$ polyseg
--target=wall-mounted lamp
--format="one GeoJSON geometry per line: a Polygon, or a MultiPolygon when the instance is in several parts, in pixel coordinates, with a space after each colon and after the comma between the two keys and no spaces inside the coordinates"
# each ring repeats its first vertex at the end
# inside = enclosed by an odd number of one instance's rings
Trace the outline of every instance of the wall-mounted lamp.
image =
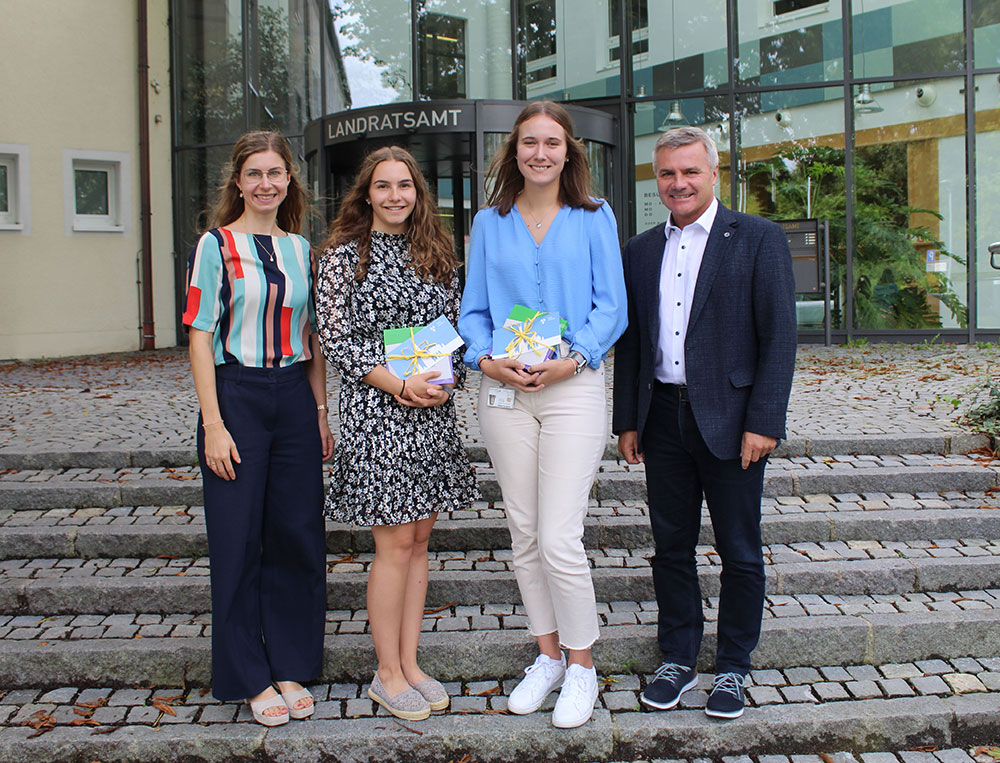
{"type": "Polygon", "coordinates": [[[680,102],[675,100],[671,102],[670,110],[663,122],[657,129],[661,132],[666,132],[675,127],[688,124],[682,112],[680,102]]]}
{"type": "Polygon", "coordinates": [[[786,128],[790,127],[792,123],[792,116],[790,112],[786,111],[779,111],[775,113],[775,119],[779,126],[786,128]]]}
{"type": "Polygon", "coordinates": [[[861,84],[859,92],[855,99],[855,112],[861,114],[878,113],[884,111],[884,108],[878,104],[871,92],[871,88],[869,84],[861,84]]]}
{"type": "MultiPolygon", "coordinates": [[[[644,112],[654,110],[656,105],[651,102],[645,101],[636,103],[635,108],[636,112],[644,112]]],[[[643,98],[647,96],[646,90],[644,85],[640,85],[636,93],[636,97],[643,98]]]]}

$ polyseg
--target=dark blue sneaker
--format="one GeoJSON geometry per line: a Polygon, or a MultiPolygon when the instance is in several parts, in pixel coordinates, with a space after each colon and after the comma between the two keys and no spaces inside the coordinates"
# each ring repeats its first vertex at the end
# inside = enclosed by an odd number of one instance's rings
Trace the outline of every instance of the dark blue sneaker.
{"type": "Polygon", "coordinates": [[[743,676],[737,673],[730,672],[717,675],[705,707],[705,711],[708,716],[726,719],[732,719],[741,716],[744,711],[744,681],[743,676]]]}
{"type": "Polygon", "coordinates": [[[657,670],[641,695],[641,701],[648,706],[658,709],[670,709],[677,705],[683,693],[697,685],[698,675],[695,669],[669,662],[661,665],[657,670]]]}

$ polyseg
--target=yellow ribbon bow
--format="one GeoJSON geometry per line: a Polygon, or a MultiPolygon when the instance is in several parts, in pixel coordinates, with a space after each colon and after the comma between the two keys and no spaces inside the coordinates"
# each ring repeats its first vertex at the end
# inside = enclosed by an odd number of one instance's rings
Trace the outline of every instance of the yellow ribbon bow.
{"type": "Polygon", "coordinates": [[[514,337],[508,344],[505,349],[508,357],[516,359],[531,346],[540,351],[544,348],[546,350],[553,349],[548,345],[544,344],[539,338],[537,332],[531,331],[533,321],[544,313],[538,312],[530,319],[523,322],[523,326],[519,328],[517,324],[507,329],[514,334],[514,337]]]}
{"type": "Polygon", "coordinates": [[[414,342],[412,354],[406,354],[403,353],[388,355],[386,360],[395,360],[400,359],[409,360],[410,363],[403,377],[409,377],[415,374],[419,369],[421,360],[431,358],[444,357],[450,354],[441,352],[437,353],[428,352],[428,347],[437,346],[429,342],[423,342],[418,345],[415,341],[413,328],[411,326],[410,331],[410,339],[414,342]]]}

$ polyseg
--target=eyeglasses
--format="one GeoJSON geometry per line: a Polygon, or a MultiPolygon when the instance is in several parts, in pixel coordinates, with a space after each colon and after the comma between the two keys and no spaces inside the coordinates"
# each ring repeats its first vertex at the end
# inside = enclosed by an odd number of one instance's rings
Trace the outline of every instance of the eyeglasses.
{"type": "Polygon", "coordinates": [[[264,173],[260,170],[256,169],[250,169],[246,170],[242,173],[245,180],[252,182],[261,182],[265,173],[270,182],[279,182],[285,179],[287,175],[287,170],[280,168],[271,168],[264,173]]]}

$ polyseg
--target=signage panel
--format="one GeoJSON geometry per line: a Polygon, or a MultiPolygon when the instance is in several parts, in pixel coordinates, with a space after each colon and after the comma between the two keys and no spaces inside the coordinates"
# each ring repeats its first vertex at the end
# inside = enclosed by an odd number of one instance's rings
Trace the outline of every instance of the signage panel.
{"type": "Polygon", "coordinates": [[[475,132],[475,105],[470,102],[436,102],[424,105],[419,103],[393,104],[372,108],[352,111],[327,117],[324,121],[324,143],[328,145],[360,138],[372,138],[402,134],[445,132],[475,132]]]}

